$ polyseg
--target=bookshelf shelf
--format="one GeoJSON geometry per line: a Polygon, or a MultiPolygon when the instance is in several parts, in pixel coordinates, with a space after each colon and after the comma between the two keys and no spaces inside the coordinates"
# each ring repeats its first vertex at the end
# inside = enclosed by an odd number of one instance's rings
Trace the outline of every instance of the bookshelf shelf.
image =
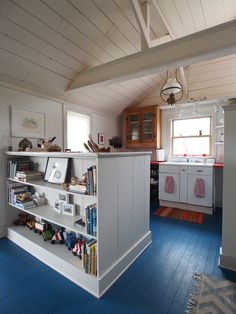
{"type": "Polygon", "coordinates": [[[35,180],[24,182],[7,177],[6,181],[11,188],[16,183],[32,187],[39,193],[44,192],[47,200],[47,205],[23,209],[16,205],[8,204],[15,202],[15,195],[13,190],[13,200],[7,197],[6,226],[8,238],[51,267],[95,296],[100,297],[151,242],[151,236],[149,219],[150,173],[150,153],[146,152],[126,153],[93,153],[89,154],[71,153],[6,152],[6,165],[10,164],[9,161],[22,160],[28,160],[37,166],[38,171],[45,172],[48,157],[63,157],[70,158],[70,176],[76,176],[80,178],[92,165],[96,166],[96,176],[97,196],[87,195],[64,190],[62,185],[47,182],[43,180],[35,180]],[[53,245],[49,242],[44,242],[43,237],[21,226],[11,226],[21,212],[28,213],[36,217],[65,228],[68,231],[74,231],[78,237],[83,236],[87,238],[96,240],[96,264],[97,276],[86,273],[78,256],[73,256],[66,246],[57,244],[53,245]],[[70,195],[70,203],[77,204],[78,212],[75,216],[64,215],[56,211],[53,206],[58,197],[62,192],[70,195]],[[82,218],[86,221],[89,208],[93,214],[94,204],[96,208],[96,237],[88,233],[87,227],[74,226],[74,222],[82,218]]]}

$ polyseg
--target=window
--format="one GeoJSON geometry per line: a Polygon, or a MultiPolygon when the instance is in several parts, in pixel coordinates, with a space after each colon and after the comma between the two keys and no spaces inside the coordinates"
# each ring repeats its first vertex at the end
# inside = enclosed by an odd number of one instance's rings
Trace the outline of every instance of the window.
{"type": "Polygon", "coordinates": [[[84,142],[88,143],[87,142],[89,137],[90,131],[90,117],[86,115],[70,111],[67,111],[67,148],[72,150],[70,151],[86,151],[84,147],[84,142]]]}
{"type": "Polygon", "coordinates": [[[172,122],[172,155],[187,155],[202,156],[203,154],[210,155],[211,153],[211,117],[198,117],[200,118],[178,119],[174,119],[172,122]]]}

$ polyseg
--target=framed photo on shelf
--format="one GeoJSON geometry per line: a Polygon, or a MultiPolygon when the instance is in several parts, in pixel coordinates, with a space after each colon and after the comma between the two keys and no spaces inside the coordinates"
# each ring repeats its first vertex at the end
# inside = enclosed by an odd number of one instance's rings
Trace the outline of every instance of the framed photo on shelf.
{"type": "Polygon", "coordinates": [[[75,204],[63,203],[62,206],[62,212],[63,214],[72,216],[76,215],[76,206],[75,204]]]}
{"type": "Polygon", "coordinates": [[[59,213],[61,213],[62,209],[62,203],[61,202],[56,200],[54,203],[54,210],[58,212],[59,213]]]}
{"type": "Polygon", "coordinates": [[[25,110],[16,108],[13,105],[11,108],[11,136],[15,137],[32,138],[45,138],[45,114],[43,113],[25,110]]]}
{"type": "Polygon", "coordinates": [[[60,192],[59,195],[59,201],[66,203],[70,203],[70,195],[68,193],[60,192]]]}
{"type": "Polygon", "coordinates": [[[44,179],[49,182],[54,183],[60,184],[64,183],[67,175],[68,163],[69,159],[67,158],[59,158],[49,157],[47,163],[46,168],[45,175],[44,179]]]}
{"type": "Polygon", "coordinates": [[[98,144],[100,145],[104,145],[105,143],[105,137],[104,133],[98,133],[98,144]]]}

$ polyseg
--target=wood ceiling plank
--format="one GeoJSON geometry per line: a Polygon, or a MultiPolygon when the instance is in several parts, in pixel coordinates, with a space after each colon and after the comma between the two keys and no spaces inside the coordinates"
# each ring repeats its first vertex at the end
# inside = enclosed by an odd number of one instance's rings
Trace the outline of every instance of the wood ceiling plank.
{"type": "Polygon", "coordinates": [[[223,3],[224,7],[225,21],[229,21],[235,19],[236,19],[236,12],[235,7],[236,5],[235,0],[222,0],[224,1],[223,3]]]}
{"type": "Polygon", "coordinates": [[[173,0],[154,0],[158,5],[169,26],[171,30],[171,32],[174,38],[178,38],[183,36],[187,34],[182,23],[175,5],[174,4],[173,0]]]}
{"type": "Polygon", "coordinates": [[[233,82],[236,82],[236,73],[233,74],[235,75],[231,75],[222,77],[218,77],[210,79],[205,79],[204,81],[194,82],[189,83],[189,90],[192,91],[197,90],[210,88],[217,87],[225,86],[229,85],[233,82]]]}
{"type": "Polygon", "coordinates": [[[229,58],[231,59],[219,60],[217,59],[210,63],[205,64],[199,64],[198,66],[194,67],[190,66],[189,69],[189,75],[192,76],[204,74],[206,74],[213,71],[213,72],[217,70],[219,71],[223,71],[226,69],[231,68],[235,68],[236,62],[236,58],[229,58]]]}
{"type": "Polygon", "coordinates": [[[57,32],[51,29],[49,26],[42,22],[31,14],[27,12],[23,9],[19,7],[12,2],[8,0],[4,0],[4,2],[0,1],[0,8],[1,14],[25,29],[29,29],[33,33],[50,44],[59,49],[63,51],[75,59],[83,65],[88,67],[90,63],[97,62],[95,60],[77,46],[57,32]]]}
{"type": "Polygon", "coordinates": [[[111,40],[93,24],[71,3],[64,0],[41,0],[48,5],[67,21],[69,23],[91,40],[99,47],[105,51],[110,57],[105,62],[124,56],[124,54],[120,48],[115,45],[111,40]]]}
{"type": "Polygon", "coordinates": [[[69,82],[69,80],[55,73],[33,63],[11,52],[10,52],[3,48],[0,48],[0,60],[7,63],[12,64],[12,65],[29,73],[36,74],[34,75],[40,76],[45,79],[46,82],[48,79],[48,84],[50,84],[50,82],[55,82],[61,89],[65,89],[69,82]]]}
{"type": "Polygon", "coordinates": [[[191,1],[193,0],[186,0],[188,1],[188,5],[191,12],[191,17],[192,15],[193,20],[196,30],[196,31],[200,31],[206,28],[205,18],[204,17],[202,8],[201,4],[201,0],[197,0],[191,1]]]}
{"type": "Polygon", "coordinates": [[[213,69],[210,71],[201,73],[194,75],[192,72],[189,76],[189,83],[201,82],[202,81],[207,80],[211,80],[217,78],[229,77],[230,76],[235,74],[236,72],[236,64],[233,64],[235,65],[230,67],[219,69],[217,66],[214,71],[213,69]]]}
{"type": "Polygon", "coordinates": [[[93,1],[96,5],[104,14],[111,22],[116,28],[120,30],[120,31],[136,49],[136,51],[140,51],[140,35],[127,18],[122,12],[113,0],[108,1],[106,0],[93,0],[93,1]]]}
{"type": "Polygon", "coordinates": [[[207,27],[211,27],[225,22],[224,15],[224,9],[223,0],[201,0],[201,3],[205,20],[206,24],[207,27]]]}
{"type": "Polygon", "coordinates": [[[210,87],[192,91],[189,92],[189,97],[192,98],[196,98],[196,99],[200,97],[214,98],[214,99],[222,97],[229,96],[233,95],[235,98],[236,83],[231,83],[231,84],[220,86],[213,87],[209,88],[210,87]]]}
{"type": "Polygon", "coordinates": [[[32,1],[24,0],[11,0],[17,5],[25,10],[30,14],[35,17],[49,27],[49,29],[55,32],[60,35],[73,45],[77,47],[79,55],[87,56],[85,60],[89,63],[89,66],[93,66],[98,65],[106,61],[106,59],[111,60],[110,56],[106,54],[104,50],[99,47],[78,30],[73,27],[59,15],[48,6],[42,2],[37,0],[30,0],[32,1]],[[103,58],[103,54],[105,55],[103,58]]]}
{"type": "Polygon", "coordinates": [[[1,47],[10,52],[14,52],[18,57],[21,57],[26,60],[31,62],[40,67],[44,68],[69,80],[73,79],[76,73],[76,72],[64,67],[64,66],[39,53],[31,48],[23,44],[18,41],[7,36],[0,32],[0,47],[1,47]]]}
{"type": "Polygon", "coordinates": [[[28,74],[27,72],[14,66],[11,64],[2,63],[4,62],[1,59],[0,66],[0,71],[1,75],[5,75],[18,80],[23,81],[24,81],[26,77],[28,74]]]}
{"type": "Polygon", "coordinates": [[[58,63],[65,67],[65,74],[68,70],[69,75],[75,75],[75,73],[80,71],[85,67],[79,63],[73,58],[51,45],[37,36],[21,27],[4,17],[0,15],[0,30],[5,34],[17,40],[45,56],[58,63]]]}
{"type": "Polygon", "coordinates": [[[67,0],[71,3],[83,14],[102,32],[118,47],[122,50],[125,55],[128,55],[136,52],[137,50],[120,31],[120,30],[115,27],[111,22],[97,6],[90,0],[83,1],[71,0],[67,0]]]}
{"type": "Polygon", "coordinates": [[[188,0],[173,0],[180,19],[186,34],[190,34],[196,32],[197,30],[195,26],[194,22],[190,9],[188,5],[188,0]]]}

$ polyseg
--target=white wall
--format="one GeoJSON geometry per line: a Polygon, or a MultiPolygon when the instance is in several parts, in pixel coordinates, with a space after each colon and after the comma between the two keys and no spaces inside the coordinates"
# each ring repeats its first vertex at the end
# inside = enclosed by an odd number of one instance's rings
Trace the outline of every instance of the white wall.
{"type": "Polygon", "coordinates": [[[214,157],[223,158],[223,150],[220,151],[220,148],[215,145],[216,139],[216,131],[215,126],[220,124],[219,120],[222,118],[222,112],[219,108],[217,104],[193,105],[187,106],[185,107],[183,106],[171,109],[166,109],[162,110],[162,147],[165,151],[165,159],[167,160],[171,155],[171,123],[172,119],[177,118],[182,118],[195,117],[207,115],[212,117],[212,156],[214,157]]]}
{"type": "MultiPolygon", "coordinates": [[[[46,118],[45,122],[46,138],[56,136],[55,143],[63,147],[65,137],[63,129],[64,115],[66,109],[90,115],[91,119],[92,135],[95,141],[97,141],[97,133],[105,133],[106,145],[110,145],[108,139],[113,136],[117,136],[120,134],[119,127],[119,120],[111,117],[102,115],[87,109],[86,110],[81,108],[77,105],[69,104],[63,105],[63,103],[24,93],[24,92],[17,91],[12,87],[0,86],[0,147],[2,156],[0,160],[0,182],[1,186],[0,193],[0,238],[4,231],[3,227],[5,224],[5,185],[6,187],[5,178],[5,158],[3,152],[6,151],[9,144],[10,126],[10,107],[14,106],[22,109],[45,113],[46,118]]],[[[17,149],[19,141],[23,138],[14,138],[12,141],[14,149],[17,149]]],[[[35,146],[36,140],[30,139],[35,146]]]]}

